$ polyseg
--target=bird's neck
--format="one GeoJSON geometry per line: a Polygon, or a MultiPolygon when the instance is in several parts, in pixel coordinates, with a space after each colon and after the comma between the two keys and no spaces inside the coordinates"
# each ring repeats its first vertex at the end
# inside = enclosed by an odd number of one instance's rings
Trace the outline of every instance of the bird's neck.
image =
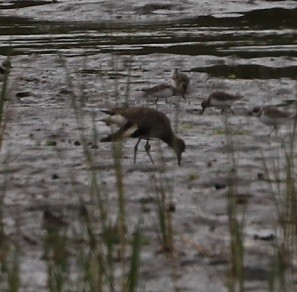
{"type": "Polygon", "coordinates": [[[161,138],[162,141],[166,143],[169,147],[174,148],[174,146],[176,143],[177,138],[173,133],[169,133],[171,134],[166,135],[161,138]]]}

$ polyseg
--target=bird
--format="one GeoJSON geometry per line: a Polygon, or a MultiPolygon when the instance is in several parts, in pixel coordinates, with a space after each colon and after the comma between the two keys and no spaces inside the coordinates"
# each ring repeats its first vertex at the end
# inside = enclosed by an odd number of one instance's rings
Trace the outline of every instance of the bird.
{"type": "Polygon", "coordinates": [[[269,136],[275,131],[277,132],[278,128],[283,124],[290,120],[291,119],[296,117],[296,114],[289,112],[284,111],[279,109],[275,106],[265,106],[259,107],[261,106],[256,106],[250,111],[250,115],[252,115],[257,116],[260,121],[264,124],[269,126],[273,126],[273,127],[272,131],[267,135],[269,136]]]}
{"type": "Polygon", "coordinates": [[[208,98],[204,99],[201,104],[202,108],[202,113],[204,112],[206,108],[211,107],[216,107],[221,109],[221,114],[223,114],[226,109],[230,109],[233,115],[234,113],[231,107],[234,101],[236,101],[243,97],[239,96],[241,95],[234,95],[227,93],[223,91],[216,91],[212,93],[211,93],[208,98]]]}
{"type": "Polygon", "coordinates": [[[0,74],[3,75],[4,75],[4,74],[6,70],[5,65],[4,67],[2,63],[0,66],[0,74]]]}
{"type": "Polygon", "coordinates": [[[190,81],[190,79],[188,75],[179,71],[179,69],[175,68],[173,71],[173,73],[171,79],[171,83],[174,88],[176,88],[177,91],[181,93],[183,98],[186,100],[185,95],[189,87],[190,81]]]}
{"type": "Polygon", "coordinates": [[[110,116],[101,120],[108,125],[114,124],[120,127],[117,131],[99,140],[102,142],[108,142],[121,140],[125,138],[139,138],[134,148],[134,165],[136,162],[136,157],[139,143],[142,139],[146,139],[145,150],[151,161],[154,165],[154,162],[150,153],[150,148],[149,140],[152,138],[157,138],[164,142],[175,151],[177,159],[178,165],[181,165],[181,160],[182,154],[185,150],[186,146],[184,140],[178,137],[174,134],[168,117],[163,113],[157,110],[147,107],[132,107],[128,108],[101,109],[102,112],[110,116]]]}
{"type": "Polygon", "coordinates": [[[10,63],[9,59],[5,59],[7,60],[2,61],[0,65],[0,74],[3,75],[8,72],[8,71],[10,67],[10,63]]]}
{"type": "Polygon", "coordinates": [[[150,87],[140,89],[145,93],[146,96],[151,96],[155,97],[155,98],[156,105],[160,97],[162,99],[164,98],[167,104],[167,98],[169,98],[178,94],[178,92],[176,89],[176,88],[169,84],[165,83],[161,83],[150,87]]]}
{"type": "Polygon", "coordinates": [[[64,227],[68,225],[68,222],[65,221],[62,216],[59,216],[50,211],[48,207],[47,206],[43,212],[43,226],[44,228],[52,230],[53,229],[57,230],[58,229],[64,227]]]}

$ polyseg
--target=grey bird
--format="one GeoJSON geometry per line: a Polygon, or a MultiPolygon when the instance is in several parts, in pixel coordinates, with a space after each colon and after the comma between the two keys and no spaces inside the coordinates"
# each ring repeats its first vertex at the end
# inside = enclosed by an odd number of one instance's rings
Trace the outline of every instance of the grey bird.
{"type": "Polygon", "coordinates": [[[7,59],[3,61],[2,61],[0,65],[0,74],[3,75],[8,71],[11,65],[10,61],[11,60],[7,59]]]}
{"type": "Polygon", "coordinates": [[[162,99],[166,99],[165,100],[167,104],[167,99],[171,97],[179,94],[179,93],[176,89],[176,88],[169,84],[165,83],[161,83],[150,87],[140,89],[145,93],[146,96],[151,96],[155,98],[155,102],[157,103],[160,98],[162,99]]]}
{"type": "Polygon", "coordinates": [[[260,121],[264,124],[269,126],[273,126],[273,128],[269,135],[269,136],[275,131],[277,132],[278,128],[283,124],[296,117],[296,114],[289,112],[284,111],[279,109],[275,106],[261,106],[263,107],[256,106],[250,111],[250,115],[253,115],[258,117],[259,121],[260,121]]]}
{"type": "Polygon", "coordinates": [[[171,83],[174,88],[182,95],[186,101],[185,94],[188,90],[190,82],[190,79],[188,75],[184,73],[179,71],[179,69],[175,68],[172,75],[171,79],[171,83]]]}
{"type": "Polygon", "coordinates": [[[231,107],[233,103],[243,97],[239,95],[234,95],[227,93],[223,91],[216,91],[212,93],[211,93],[208,98],[204,99],[201,104],[202,108],[202,113],[204,112],[206,108],[213,107],[215,107],[221,109],[221,113],[224,113],[225,110],[228,109],[234,114],[234,113],[231,107]]]}
{"type": "Polygon", "coordinates": [[[186,147],[185,142],[174,134],[169,119],[164,113],[148,107],[132,107],[128,108],[117,108],[105,110],[100,110],[110,116],[101,120],[108,124],[106,125],[114,124],[120,127],[119,130],[101,139],[101,142],[108,142],[120,140],[127,138],[139,138],[134,148],[134,164],[136,161],[136,157],[139,143],[142,139],[146,139],[145,150],[151,161],[154,165],[154,162],[150,153],[150,147],[149,140],[152,138],[156,138],[161,140],[174,150],[179,166],[181,163],[182,152],[183,153],[186,147]]]}

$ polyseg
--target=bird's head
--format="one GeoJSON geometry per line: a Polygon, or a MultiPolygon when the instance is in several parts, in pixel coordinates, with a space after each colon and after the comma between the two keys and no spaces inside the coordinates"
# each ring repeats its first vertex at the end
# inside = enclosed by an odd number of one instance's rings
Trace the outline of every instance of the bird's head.
{"type": "Polygon", "coordinates": [[[173,148],[174,148],[175,153],[177,157],[178,165],[182,165],[181,164],[182,153],[185,151],[186,145],[183,139],[177,137],[174,142],[173,148]]]}
{"type": "Polygon", "coordinates": [[[201,105],[202,109],[202,114],[204,112],[206,108],[210,107],[210,104],[209,99],[206,99],[202,101],[201,105]]]}
{"type": "Polygon", "coordinates": [[[178,68],[174,68],[173,71],[172,79],[175,80],[179,79],[178,78],[179,73],[179,69],[178,68]]]}
{"type": "Polygon", "coordinates": [[[249,112],[249,115],[252,116],[259,116],[261,113],[263,108],[258,106],[255,106],[257,107],[253,107],[249,112]]]}

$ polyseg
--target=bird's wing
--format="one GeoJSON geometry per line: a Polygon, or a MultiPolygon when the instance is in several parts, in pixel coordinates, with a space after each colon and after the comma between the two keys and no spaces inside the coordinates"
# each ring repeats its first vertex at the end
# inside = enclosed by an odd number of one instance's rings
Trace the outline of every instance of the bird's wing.
{"type": "Polygon", "coordinates": [[[140,126],[138,126],[136,130],[130,135],[130,137],[135,138],[139,138],[148,137],[149,135],[149,130],[147,128],[140,126]]]}
{"type": "Polygon", "coordinates": [[[113,115],[117,113],[113,110],[109,109],[100,109],[100,111],[109,115],[113,115]]]}
{"type": "Polygon", "coordinates": [[[272,116],[276,118],[288,118],[292,116],[293,118],[293,114],[277,109],[279,108],[272,107],[269,107],[265,108],[265,114],[269,115],[267,116],[272,116]]]}
{"type": "Polygon", "coordinates": [[[119,129],[119,130],[105,137],[100,140],[102,142],[106,142],[117,141],[125,138],[132,137],[133,137],[134,134],[138,129],[137,125],[130,122],[128,122],[120,128],[119,129]]]}

